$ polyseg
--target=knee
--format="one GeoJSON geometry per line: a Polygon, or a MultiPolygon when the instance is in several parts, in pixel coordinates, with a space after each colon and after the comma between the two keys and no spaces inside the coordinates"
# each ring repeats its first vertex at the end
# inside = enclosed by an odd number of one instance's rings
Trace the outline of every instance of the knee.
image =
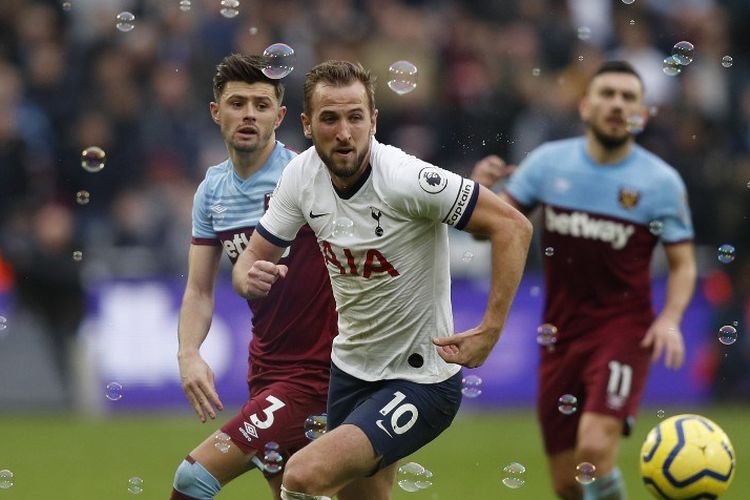
{"type": "Polygon", "coordinates": [[[286,489],[311,494],[319,494],[328,490],[330,483],[327,472],[325,468],[315,464],[315,461],[305,459],[302,452],[298,452],[291,456],[284,468],[282,483],[286,489]]]}
{"type": "Polygon", "coordinates": [[[597,468],[597,472],[606,472],[602,469],[609,469],[615,460],[617,445],[604,439],[597,440],[593,439],[583,439],[578,444],[576,448],[576,456],[580,462],[589,462],[594,464],[597,468]]]}

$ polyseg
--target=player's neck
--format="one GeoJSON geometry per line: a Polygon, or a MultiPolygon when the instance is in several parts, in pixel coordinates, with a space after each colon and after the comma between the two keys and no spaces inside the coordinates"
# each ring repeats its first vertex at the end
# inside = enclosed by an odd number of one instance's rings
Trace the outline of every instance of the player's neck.
{"type": "Polygon", "coordinates": [[[276,146],[276,140],[272,137],[266,146],[262,149],[251,152],[241,152],[229,147],[229,155],[235,171],[240,178],[246,179],[258,171],[266,162],[276,146]]]}
{"type": "Polygon", "coordinates": [[[605,165],[618,163],[627,157],[631,150],[633,141],[629,140],[621,145],[614,147],[608,147],[604,145],[594,137],[588,137],[586,143],[586,149],[591,158],[598,164],[605,165]]]}

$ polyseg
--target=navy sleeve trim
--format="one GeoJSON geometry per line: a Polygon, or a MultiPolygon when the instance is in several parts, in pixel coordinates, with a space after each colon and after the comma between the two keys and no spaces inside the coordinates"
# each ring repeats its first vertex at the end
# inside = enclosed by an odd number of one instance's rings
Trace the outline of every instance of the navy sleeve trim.
{"type": "Polygon", "coordinates": [[[292,241],[287,241],[280,238],[276,236],[271,233],[259,223],[258,223],[255,230],[262,236],[271,243],[276,246],[283,248],[285,248],[291,245],[292,241]]]}
{"type": "Polygon", "coordinates": [[[480,190],[479,186],[476,182],[473,187],[473,191],[471,195],[470,199],[462,216],[459,221],[456,225],[456,229],[463,230],[466,225],[470,219],[477,202],[480,190]]]}

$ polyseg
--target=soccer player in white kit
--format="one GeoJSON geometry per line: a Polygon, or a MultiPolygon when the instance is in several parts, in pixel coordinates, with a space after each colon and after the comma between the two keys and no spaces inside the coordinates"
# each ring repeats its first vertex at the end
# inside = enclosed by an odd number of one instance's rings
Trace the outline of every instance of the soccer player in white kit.
{"type": "Polygon", "coordinates": [[[358,64],[332,60],[315,66],[305,77],[303,131],[314,145],[289,163],[276,187],[269,206],[233,270],[233,287],[246,298],[266,296],[276,280],[286,277],[287,268],[276,263],[301,226],[308,224],[315,233],[328,268],[339,315],[339,334],[334,340],[328,404],[328,432],[292,456],[284,469],[282,499],[321,499],[337,495],[339,499],[390,499],[398,460],[421,448],[449,426],[460,405],[461,366],[476,367],[483,363],[498,340],[522,273],[531,236],[531,224],[517,211],[482,186],[374,140],[377,119],[373,82],[368,71],[358,64]],[[476,328],[454,335],[450,297],[448,226],[485,236],[491,241],[491,286],[484,318],[476,328]]]}

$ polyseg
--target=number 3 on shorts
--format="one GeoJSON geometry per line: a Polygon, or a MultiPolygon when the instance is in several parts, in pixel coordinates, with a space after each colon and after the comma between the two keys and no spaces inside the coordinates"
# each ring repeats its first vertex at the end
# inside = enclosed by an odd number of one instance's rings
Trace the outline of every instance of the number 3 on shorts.
{"type": "Polygon", "coordinates": [[[396,391],[392,400],[378,411],[381,415],[385,416],[392,412],[391,419],[391,427],[396,434],[402,434],[408,431],[414,424],[418,417],[418,410],[416,406],[410,403],[400,404],[406,397],[402,392],[396,391]],[[411,415],[408,421],[403,425],[398,425],[399,418],[407,412],[411,415]]]}
{"type": "Polygon", "coordinates": [[[263,410],[265,417],[263,420],[259,419],[255,413],[250,416],[251,423],[260,429],[267,429],[274,423],[274,412],[286,406],[284,402],[272,395],[268,395],[266,399],[271,405],[263,410]]]}

